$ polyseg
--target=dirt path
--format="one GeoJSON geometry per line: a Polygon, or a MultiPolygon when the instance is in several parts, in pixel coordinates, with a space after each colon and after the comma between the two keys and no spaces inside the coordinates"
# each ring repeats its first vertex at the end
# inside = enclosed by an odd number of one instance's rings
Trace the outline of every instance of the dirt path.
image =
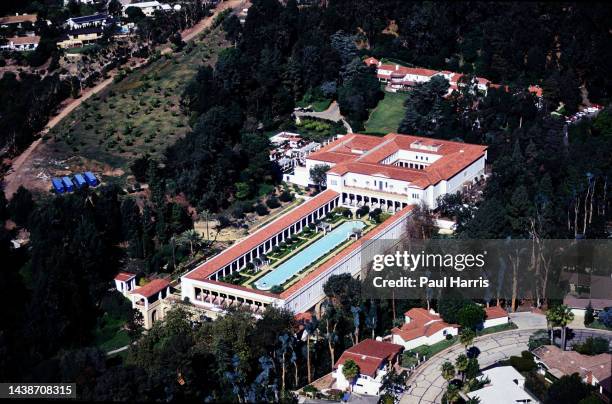
{"type": "MultiPolygon", "coordinates": [[[[113,82],[116,71],[109,72],[110,77],[99,83],[94,87],[83,92],[80,98],[67,101],[58,114],[49,120],[43,131],[41,131],[39,138],[35,141],[23,152],[18,157],[13,160],[11,167],[4,177],[4,190],[6,197],[10,199],[19,187],[31,173],[29,170],[22,170],[24,163],[28,161],[33,153],[42,142],[42,138],[45,134],[85,101],[93,95],[100,92],[113,82]]],[[[230,8],[239,9],[249,7],[250,3],[244,0],[230,0],[220,3],[217,7],[213,15],[205,18],[195,25],[181,33],[183,40],[187,42],[192,40],[198,36],[202,31],[211,26],[216,16],[224,10],[230,8]]],[[[162,54],[171,52],[171,47],[167,47],[162,50],[162,54]]],[[[132,68],[133,69],[140,67],[140,63],[132,68]]]]}

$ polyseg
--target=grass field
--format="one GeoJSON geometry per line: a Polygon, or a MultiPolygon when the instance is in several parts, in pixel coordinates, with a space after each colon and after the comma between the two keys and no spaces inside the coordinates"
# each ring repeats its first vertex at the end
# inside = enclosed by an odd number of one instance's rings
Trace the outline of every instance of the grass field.
{"type": "Polygon", "coordinates": [[[148,65],[128,74],[123,80],[113,83],[100,93],[85,102],[48,133],[45,139],[46,158],[50,160],[69,160],[66,164],[103,172],[114,171],[114,176],[122,176],[127,170],[130,161],[145,153],[158,156],[170,145],[189,131],[188,118],[180,109],[180,96],[187,82],[194,76],[202,62],[214,64],[219,49],[228,46],[218,28],[202,39],[197,39],[175,54],[165,55],[148,65]]]}
{"type": "Polygon", "coordinates": [[[385,134],[391,132],[396,132],[400,123],[404,116],[404,102],[407,96],[405,93],[390,93],[386,92],[384,97],[379,103],[376,108],[372,111],[368,120],[365,124],[366,133],[376,133],[385,134]]]}

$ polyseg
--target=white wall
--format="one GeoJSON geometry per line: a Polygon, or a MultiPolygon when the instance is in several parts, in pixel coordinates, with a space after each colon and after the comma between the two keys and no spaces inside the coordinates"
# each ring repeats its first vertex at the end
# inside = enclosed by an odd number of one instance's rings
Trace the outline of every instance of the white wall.
{"type": "Polygon", "coordinates": [[[403,345],[405,349],[412,349],[422,345],[431,345],[435,343],[439,342],[445,339],[448,334],[455,336],[458,335],[458,329],[453,327],[447,327],[442,329],[428,337],[424,336],[414,339],[408,341],[404,341],[398,334],[393,334],[393,343],[403,345]]]}
{"type": "Polygon", "coordinates": [[[487,328],[504,324],[508,323],[508,317],[502,317],[500,318],[490,319],[486,319],[483,324],[483,328],[487,328]]]}

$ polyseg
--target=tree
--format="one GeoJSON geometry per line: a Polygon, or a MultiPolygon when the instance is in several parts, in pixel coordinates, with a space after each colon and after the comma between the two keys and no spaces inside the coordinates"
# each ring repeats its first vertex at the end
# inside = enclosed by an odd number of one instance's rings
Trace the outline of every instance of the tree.
{"type": "Polygon", "coordinates": [[[114,16],[118,16],[121,14],[122,8],[121,2],[118,0],[110,0],[107,7],[108,7],[108,13],[114,16]]]}
{"type": "Polygon", "coordinates": [[[586,307],[584,319],[584,325],[587,326],[593,323],[595,319],[594,312],[591,302],[589,300],[589,303],[587,307],[586,307]]]}
{"type": "Polygon", "coordinates": [[[546,316],[548,322],[554,327],[561,327],[562,334],[561,349],[564,350],[565,348],[566,332],[566,328],[569,323],[574,320],[574,315],[569,307],[565,305],[559,305],[551,308],[547,311],[546,316]]]}
{"type": "Polygon", "coordinates": [[[354,383],[360,372],[360,368],[354,360],[350,359],[347,359],[342,366],[342,373],[343,375],[349,383],[349,387],[352,392],[352,386],[354,383]]]}
{"type": "Polygon", "coordinates": [[[417,239],[422,240],[429,239],[432,237],[435,227],[433,212],[427,208],[427,206],[423,203],[419,203],[412,211],[407,221],[407,235],[412,239],[417,239]]]}
{"type": "Polygon", "coordinates": [[[320,189],[326,186],[327,172],[331,167],[325,164],[317,164],[310,169],[309,173],[311,179],[316,186],[320,189]]]}
{"type": "Polygon", "coordinates": [[[472,380],[476,378],[480,372],[480,368],[479,363],[477,358],[473,357],[469,358],[466,370],[465,371],[465,376],[467,380],[472,380]]]}
{"type": "Polygon", "coordinates": [[[485,310],[480,306],[474,303],[469,304],[465,305],[459,310],[457,315],[458,319],[458,322],[462,327],[467,328],[474,330],[482,324],[485,318],[485,310]]]}
{"type": "Polygon", "coordinates": [[[466,380],[465,379],[465,371],[467,370],[468,364],[468,358],[465,354],[461,353],[456,359],[455,362],[455,366],[458,372],[460,372],[462,376],[462,381],[466,380]]]}
{"type": "Polygon", "coordinates": [[[472,344],[476,336],[476,332],[471,329],[465,329],[464,331],[463,329],[459,335],[461,344],[465,345],[466,350],[472,344]]]}
{"type": "Polygon", "coordinates": [[[577,372],[571,375],[566,375],[555,381],[549,388],[546,395],[545,404],[574,404],[587,397],[590,393],[590,388],[581,379],[577,372]]]}
{"type": "Polygon", "coordinates": [[[22,186],[20,186],[9,202],[7,208],[10,216],[18,226],[26,226],[28,219],[34,208],[34,201],[31,192],[22,186]]]}
{"type": "Polygon", "coordinates": [[[446,391],[445,396],[449,403],[454,403],[458,401],[461,396],[460,395],[460,389],[458,385],[454,384],[449,384],[446,391]]]}
{"type": "Polygon", "coordinates": [[[610,307],[603,310],[598,314],[598,320],[602,323],[607,327],[612,328],[612,308],[610,307]]]}
{"type": "Polygon", "coordinates": [[[444,379],[448,382],[455,378],[456,371],[454,365],[450,362],[449,361],[445,361],[441,366],[441,374],[444,379]]]}

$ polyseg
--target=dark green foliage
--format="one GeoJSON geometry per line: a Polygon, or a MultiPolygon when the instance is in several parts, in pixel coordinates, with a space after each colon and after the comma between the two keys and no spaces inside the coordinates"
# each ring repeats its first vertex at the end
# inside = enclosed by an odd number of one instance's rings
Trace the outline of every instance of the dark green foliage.
{"type": "Polygon", "coordinates": [[[29,216],[32,212],[34,205],[32,194],[26,189],[20,186],[9,202],[7,208],[9,215],[15,222],[18,226],[26,226],[29,216]]]}
{"type": "Polygon", "coordinates": [[[293,194],[290,192],[286,190],[284,190],[280,195],[278,199],[282,202],[289,202],[293,200],[294,198],[293,194]]]}
{"type": "Polygon", "coordinates": [[[598,316],[599,321],[603,323],[604,325],[608,327],[612,327],[612,307],[609,307],[599,313],[598,316]]]}
{"type": "Polygon", "coordinates": [[[517,371],[522,372],[529,372],[537,368],[537,366],[533,359],[534,358],[529,358],[514,356],[510,356],[510,365],[514,367],[517,371]]]}
{"type": "Polygon", "coordinates": [[[264,216],[269,214],[269,210],[262,204],[260,203],[255,206],[255,212],[260,216],[264,216]]]}
{"type": "Polygon", "coordinates": [[[545,402],[547,404],[574,404],[587,397],[590,393],[590,388],[582,381],[580,376],[576,373],[568,376],[567,375],[562,377],[551,385],[548,390],[545,402]]]}
{"type": "Polygon", "coordinates": [[[459,310],[457,314],[458,323],[463,327],[474,329],[480,326],[483,322],[485,318],[485,313],[484,309],[480,306],[474,303],[469,303],[464,305],[459,310]]]}
{"type": "Polygon", "coordinates": [[[606,338],[598,337],[588,337],[584,343],[574,345],[573,350],[586,355],[596,355],[609,352],[609,342],[606,338]]]}
{"type": "Polygon", "coordinates": [[[595,318],[593,308],[590,301],[587,307],[586,307],[584,319],[584,325],[587,326],[594,322],[595,318]]]}

